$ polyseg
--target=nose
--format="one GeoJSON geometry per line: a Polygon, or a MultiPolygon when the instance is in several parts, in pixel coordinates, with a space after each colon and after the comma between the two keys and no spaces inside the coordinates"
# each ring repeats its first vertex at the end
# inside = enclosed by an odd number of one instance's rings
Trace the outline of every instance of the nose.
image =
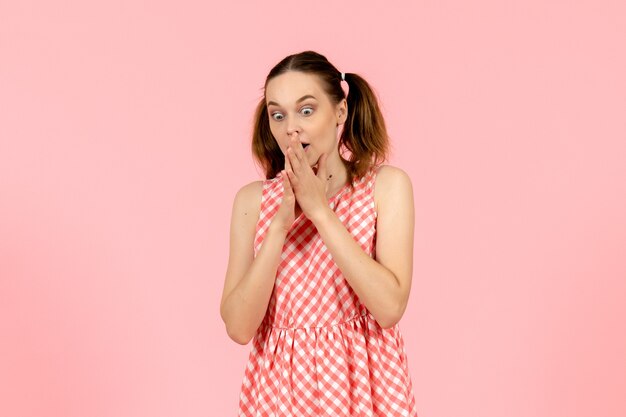
{"type": "Polygon", "coordinates": [[[300,127],[298,125],[296,120],[295,122],[292,118],[291,120],[287,121],[287,132],[288,136],[292,136],[296,131],[298,134],[301,133],[300,127]]]}

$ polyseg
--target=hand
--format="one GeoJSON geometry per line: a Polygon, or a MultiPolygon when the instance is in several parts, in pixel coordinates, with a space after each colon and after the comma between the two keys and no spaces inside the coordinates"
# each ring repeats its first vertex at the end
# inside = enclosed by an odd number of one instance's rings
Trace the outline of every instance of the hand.
{"type": "Polygon", "coordinates": [[[317,175],[313,170],[309,164],[308,160],[298,136],[296,132],[290,139],[285,158],[286,164],[286,171],[290,182],[290,186],[300,207],[305,215],[311,219],[319,212],[328,208],[328,201],[326,197],[326,193],[328,188],[328,182],[326,178],[326,154],[321,154],[318,164],[317,175]]]}
{"type": "Polygon", "coordinates": [[[286,172],[289,165],[286,158],[285,160],[285,169],[281,171],[283,187],[283,197],[279,208],[272,221],[272,224],[276,224],[279,228],[285,232],[288,232],[295,220],[295,207],[296,199],[286,172]]]}

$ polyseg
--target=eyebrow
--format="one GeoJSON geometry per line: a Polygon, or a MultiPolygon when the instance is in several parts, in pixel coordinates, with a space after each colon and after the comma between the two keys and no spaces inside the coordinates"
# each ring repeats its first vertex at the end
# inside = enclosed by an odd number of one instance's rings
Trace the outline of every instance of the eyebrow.
{"type": "MultiPolygon", "coordinates": [[[[296,103],[299,103],[309,98],[311,98],[317,100],[314,96],[310,95],[307,95],[303,96],[296,101],[296,103]]],[[[267,104],[267,106],[274,105],[278,106],[279,104],[273,101],[269,101],[267,104]]]]}

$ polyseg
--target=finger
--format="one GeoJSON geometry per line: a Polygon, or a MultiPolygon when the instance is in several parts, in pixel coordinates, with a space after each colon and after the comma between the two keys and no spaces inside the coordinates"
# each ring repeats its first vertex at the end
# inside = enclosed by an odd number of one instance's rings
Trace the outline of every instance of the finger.
{"type": "Polygon", "coordinates": [[[290,159],[288,154],[289,152],[287,151],[285,155],[285,169],[286,173],[291,170],[291,165],[289,159],[290,159]]]}
{"type": "Polygon", "coordinates": [[[294,172],[296,172],[300,175],[304,174],[305,171],[311,173],[315,174],[309,163],[303,147],[299,137],[296,133],[291,139],[291,146],[293,157],[291,161],[294,168],[294,172]]]}
{"type": "Polygon", "coordinates": [[[290,181],[287,174],[286,170],[282,170],[281,172],[283,177],[284,194],[285,196],[289,196],[294,193],[293,192],[290,181]]]}
{"type": "Polygon", "coordinates": [[[304,149],[301,142],[298,132],[294,132],[294,134],[291,139],[292,139],[292,141],[291,146],[294,151],[295,154],[299,160],[303,160],[304,158],[304,149]]]}
{"type": "Polygon", "coordinates": [[[297,186],[297,179],[294,171],[294,167],[290,161],[291,161],[293,157],[291,153],[292,152],[288,147],[287,154],[285,157],[286,169],[285,167],[286,174],[287,172],[288,181],[290,181],[290,186],[293,190],[293,186],[297,186]]]}
{"type": "Polygon", "coordinates": [[[289,160],[294,172],[299,172],[300,169],[302,164],[301,163],[295,152],[293,147],[289,146],[287,150],[289,160]]]}

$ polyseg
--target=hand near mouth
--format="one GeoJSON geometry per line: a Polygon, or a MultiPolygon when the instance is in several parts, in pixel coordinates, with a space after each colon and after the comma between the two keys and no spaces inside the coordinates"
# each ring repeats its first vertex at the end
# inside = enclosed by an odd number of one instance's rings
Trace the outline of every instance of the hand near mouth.
{"type": "Polygon", "coordinates": [[[297,201],[304,214],[310,219],[319,213],[328,208],[328,200],[326,196],[328,185],[326,178],[326,154],[321,155],[317,164],[317,169],[312,168],[309,164],[308,160],[301,143],[296,133],[290,138],[290,142],[287,148],[286,158],[289,164],[286,170],[289,180],[297,201]]]}

